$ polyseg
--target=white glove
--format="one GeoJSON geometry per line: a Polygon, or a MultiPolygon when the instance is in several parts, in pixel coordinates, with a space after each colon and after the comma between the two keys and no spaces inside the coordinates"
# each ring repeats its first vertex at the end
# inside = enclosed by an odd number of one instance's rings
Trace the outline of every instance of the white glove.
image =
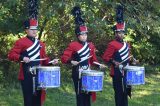
{"type": "Polygon", "coordinates": [[[100,70],[101,69],[107,68],[107,66],[103,64],[101,64],[100,66],[100,70]]]}
{"type": "Polygon", "coordinates": [[[48,63],[52,63],[53,65],[57,64],[59,59],[54,59],[48,63]]]}
{"type": "Polygon", "coordinates": [[[79,62],[75,61],[72,60],[71,63],[74,67],[75,66],[79,64],[79,62]]]}
{"type": "Polygon", "coordinates": [[[97,63],[99,62],[94,61],[93,63],[97,65],[99,65],[100,69],[106,68],[108,67],[103,64],[97,63]]]}
{"type": "Polygon", "coordinates": [[[31,60],[27,57],[24,57],[23,60],[25,63],[29,63],[30,61],[31,60]]]}

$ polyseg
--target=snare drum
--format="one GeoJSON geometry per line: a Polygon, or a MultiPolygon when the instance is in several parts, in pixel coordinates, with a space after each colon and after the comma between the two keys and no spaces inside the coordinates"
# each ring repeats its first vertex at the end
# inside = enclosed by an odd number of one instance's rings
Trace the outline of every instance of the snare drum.
{"type": "Polygon", "coordinates": [[[126,66],[124,69],[127,71],[126,76],[127,81],[127,85],[138,85],[145,84],[145,68],[144,67],[132,66],[126,66]]]}
{"type": "Polygon", "coordinates": [[[102,91],[103,87],[103,83],[104,73],[102,72],[97,71],[93,70],[89,70],[85,71],[82,71],[82,90],[89,92],[92,91],[102,91]]]}
{"type": "Polygon", "coordinates": [[[56,66],[38,66],[40,67],[36,67],[36,74],[37,72],[36,77],[36,87],[39,88],[51,88],[60,87],[60,67],[56,66]]]}

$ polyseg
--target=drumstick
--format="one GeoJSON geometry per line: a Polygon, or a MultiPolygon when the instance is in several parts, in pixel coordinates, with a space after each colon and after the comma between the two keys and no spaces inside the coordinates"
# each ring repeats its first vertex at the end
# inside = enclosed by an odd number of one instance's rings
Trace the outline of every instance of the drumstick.
{"type": "Polygon", "coordinates": [[[134,58],[133,56],[133,60],[136,61],[138,61],[134,58]]]}
{"type": "Polygon", "coordinates": [[[121,62],[119,63],[122,64],[123,63],[132,57],[132,55],[130,56],[121,62]]]}
{"type": "Polygon", "coordinates": [[[89,56],[86,58],[78,62],[80,63],[92,57],[92,56],[93,55],[89,56]]]}
{"type": "MultiPolygon", "coordinates": [[[[103,64],[101,64],[97,62],[92,62],[95,64],[101,66],[103,64]]],[[[108,67],[104,65],[103,65],[104,67],[108,67]]]]}
{"type": "MultiPolygon", "coordinates": [[[[48,59],[46,58],[41,58],[43,59],[39,59],[29,60],[32,61],[42,61],[48,59]]],[[[25,61],[20,61],[23,62],[25,61]]]]}
{"type": "Polygon", "coordinates": [[[56,62],[54,61],[58,60],[57,61],[60,59],[53,59],[53,60],[48,63],[56,62]]]}

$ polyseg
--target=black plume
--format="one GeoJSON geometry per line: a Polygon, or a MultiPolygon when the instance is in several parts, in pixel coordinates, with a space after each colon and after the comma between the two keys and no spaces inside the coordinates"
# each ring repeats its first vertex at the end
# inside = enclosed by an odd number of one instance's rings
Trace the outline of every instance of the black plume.
{"type": "Polygon", "coordinates": [[[73,11],[71,11],[73,16],[77,17],[82,15],[82,12],[80,7],[76,6],[71,10],[73,11]]]}
{"type": "Polygon", "coordinates": [[[122,5],[118,5],[116,9],[116,19],[117,23],[123,23],[124,22],[123,17],[124,9],[122,5]]]}
{"type": "Polygon", "coordinates": [[[85,22],[82,18],[83,17],[76,17],[75,20],[75,24],[81,26],[79,25],[84,25],[84,21],[85,22]]]}
{"type": "Polygon", "coordinates": [[[71,12],[75,19],[75,24],[78,26],[84,25],[85,23],[85,22],[82,17],[81,14],[82,16],[82,12],[80,7],[76,6],[72,9],[72,11],[71,12]]]}
{"type": "Polygon", "coordinates": [[[29,4],[28,3],[29,8],[28,6],[29,12],[29,18],[32,19],[32,18],[37,19],[38,15],[38,0],[28,0],[29,4]]]}

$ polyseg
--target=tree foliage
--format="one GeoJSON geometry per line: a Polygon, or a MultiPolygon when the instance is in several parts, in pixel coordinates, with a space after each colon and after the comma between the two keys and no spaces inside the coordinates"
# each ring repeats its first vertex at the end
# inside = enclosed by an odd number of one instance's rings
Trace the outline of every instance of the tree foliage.
{"type": "MultiPolygon", "coordinates": [[[[127,25],[127,31],[126,36],[127,34],[126,40],[132,44],[132,53],[136,58],[140,60],[141,64],[150,65],[158,65],[160,62],[160,57],[159,53],[160,49],[159,45],[160,43],[160,1],[156,0],[39,0],[38,5],[40,6],[38,7],[39,15],[38,13],[39,29],[38,38],[44,41],[47,45],[47,52],[51,58],[56,58],[54,57],[60,58],[63,51],[67,46],[69,42],[77,39],[74,33],[74,28],[75,28],[73,16],[71,14],[71,10],[74,6],[79,5],[82,9],[84,13],[84,17],[89,30],[88,36],[88,40],[93,42],[97,49],[97,54],[100,58],[104,51],[109,41],[114,38],[112,28],[115,23],[115,9],[118,4],[122,4],[125,8],[124,19],[127,25]]],[[[12,69],[18,70],[18,68],[12,68],[16,66],[9,62],[1,59],[6,59],[7,57],[8,50],[12,47],[14,42],[25,34],[23,30],[23,22],[28,16],[28,9],[27,0],[1,0],[0,3],[0,55],[1,60],[0,61],[0,79],[2,72],[2,76],[6,78],[6,74],[13,73],[8,76],[12,76],[18,74],[12,69]]]]}

